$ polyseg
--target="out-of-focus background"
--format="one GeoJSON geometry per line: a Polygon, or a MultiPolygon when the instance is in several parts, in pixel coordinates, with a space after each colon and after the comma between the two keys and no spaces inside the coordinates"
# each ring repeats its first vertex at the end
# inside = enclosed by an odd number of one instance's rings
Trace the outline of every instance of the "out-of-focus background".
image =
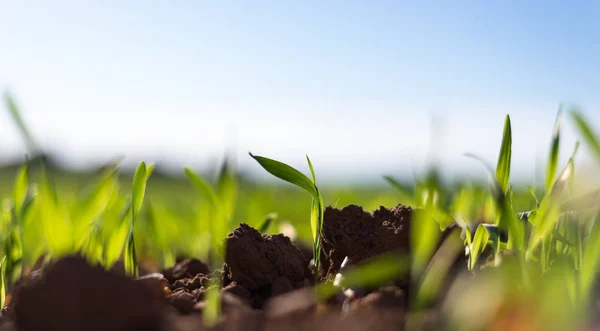
{"type": "MultiPolygon", "coordinates": [[[[148,188],[150,197],[160,196],[176,214],[196,192],[182,177],[184,164],[210,176],[229,152],[244,177],[239,194],[245,220],[253,218],[259,223],[267,213],[276,211],[284,218],[308,217],[310,197],[286,185],[287,191],[279,191],[272,186],[278,183],[247,155],[248,151],[281,160],[308,173],[304,155],[310,155],[320,183],[326,187],[325,204],[359,203],[368,209],[394,205],[399,199],[380,176],[389,174],[408,181],[435,162],[446,180],[486,180],[485,168],[463,155],[470,151],[494,164],[498,154],[505,114],[511,114],[513,134],[512,178],[515,183],[543,184],[544,168],[555,118],[560,106],[578,105],[593,127],[600,127],[600,83],[599,4],[595,2],[562,3],[553,1],[491,2],[305,1],[201,1],[177,2],[106,1],[93,4],[74,1],[3,1],[0,5],[0,88],[14,99],[35,142],[52,161],[59,191],[74,192],[86,184],[89,173],[112,160],[122,158],[123,169],[131,169],[142,160],[158,164],[148,188]]],[[[21,163],[26,153],[33,154],[6,108],[0,115],[0,160],[8,165],[1,175],[12,180],[16,168],[9,165],[21,163]]],[[[577,137],[569,121],[562,127],[560,165],[566,161],[577,137]]],[[[584,167],[590,159],[584,150],[578,154],[578,166],[584,167]]]]}
{"type": "MultiPolygon", "coordinates": [[[[304,154],[310,155],[322,179],[341,182],[379,181],[381,173],[409,174],[421,168],[434,153],[448,175],[483,175],[481,167],[461,155],[470,151],[492,161],[497,155],[505,113],[512,115],[514,140],[513,165],[515,179],[531,180],[538,160],[545,159],[553,122],[560,103],[578,103],[594,124],[600,123],[600,65],[599,24],[600,5],[594,2],[567,3],[539,1],[493,3],[472,1],[451,4],[443,2],[406,3],[395,1],[344,2],[240,1],[161,3],[107,1],[93,5],[75,1],[6,1],[1,4],[0,86],[13,94],[36,140],[68,167],[82,168],[101,164],[117,156],[125,156],[125,164],[135,164],[141,159],[155,161],[179,173],[183,163],[201,167],[216,164],[226,149],[234,150],[241,168],[260,175],[262,171],[247,156],[247,151],[284,160],[298,167],[304,166],[304,154]]],[[[24,144],[4,112],[0,122],[0,158],[7,160],[23,157],[24,144]]],[[[575,138],[568,130],[562,143],[571,147],[575,138]]]]}

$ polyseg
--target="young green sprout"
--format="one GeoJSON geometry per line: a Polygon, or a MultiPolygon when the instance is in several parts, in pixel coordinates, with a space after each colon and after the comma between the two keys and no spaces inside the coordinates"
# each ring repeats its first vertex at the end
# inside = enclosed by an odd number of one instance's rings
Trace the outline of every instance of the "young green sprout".
{"type": "MultiPolygon", "coordinates": [[[[211,255],[209,259],[212,264],[213,270],[219,269],[222,263],[226,248],[223,239],[227,236],[229,229],[229,225],[232,219],[235,210],[237,186],[236,175],[230,163],[226,160],[222,165],[217,182],[217,186],[215,190],[202,177],[198,175],[189,167],[185,167],[184,170],[189,180],[194,186],[209,202],[209,228],[210,238],[212,245],[211,255]]],[[[220,283],[218,279],[212,279],[206,295],[206,305],[203,311],[203,320],[206,325],[210,326],[214,326],[217,322],[221,312],[220,283]]]]}
{"type": "Polygon", "coordinates": [[[319,268],[321,237],[321,231],[324,215],[324,205],[321,194],[316,184],[316,178],[313,166],[308,156],[306,156],[307,160],[312,176],[312,181],[306,176],[299,171],[284,163],[275,160],[260,156],[256,156],[251,153],[248,154],[253,158],[268,172],[278,178],[295,185],[303,189],[310,194],[312,198],[311,211],[311,230],[313,242],[313,256],[314,276],[317,280],[319,276],[319,268]]]}
{"type": "Polygon", "coordinates": [[[137,278],[139,275],[135,248],[134,231],[135,222],[141,210],[145,194],[147,181],[153,170],[153,165],[146,167],[145,163],[141,161],[135,173],[132,185],[131,220],[129,232],[125,247],[125,255],[124,260],[126,273],[130,276],[137,278]]]}

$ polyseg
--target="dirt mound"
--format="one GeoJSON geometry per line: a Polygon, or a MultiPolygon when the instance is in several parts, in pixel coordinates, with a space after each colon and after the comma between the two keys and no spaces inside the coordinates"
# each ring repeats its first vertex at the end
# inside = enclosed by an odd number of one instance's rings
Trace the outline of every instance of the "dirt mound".
{"type": "Polygon", "coordinates": [[[259,308],[264,301],[274,293],[281,294],[304,286],[308,273],[308,264],[309,260],[289,238],[282,235],[262,235],[254,228],[242,223],[239,227],[234,230],[226,239],[226,252],[224,268],[224,281],[225,285],[233,282],[249,291],[253,295],[252,305],[259,308]]]}
{"type": "Polygon", "coordinates": [[[392,209],[381,207],[372,214],[364,211],[361,206],[349,205],[340,210],[329,206],[325,209],[322,233],[322,241],[321,262],[327,278],[333,278],[340,268],[342,262],[346,256],[356,264],[364,260],[389,251],[402,251],[409,252],[409,244],[410,224],[412,217],[412,208],[400,205],[392,209]]]}
{"type": "Polygon", "coordinates": [[[21,331],[55,330],[70,331],[89,330],[87,331],[124,330],[160,331],[162,322],[162,303],[147,286],[130,278],[105,271],[102,267],[89,265],[84,258],[74,256],[61,259],[46,267],[40,277],[24,282],[15,289],[12,296],[12,311],[17,329],[21,331]]]}

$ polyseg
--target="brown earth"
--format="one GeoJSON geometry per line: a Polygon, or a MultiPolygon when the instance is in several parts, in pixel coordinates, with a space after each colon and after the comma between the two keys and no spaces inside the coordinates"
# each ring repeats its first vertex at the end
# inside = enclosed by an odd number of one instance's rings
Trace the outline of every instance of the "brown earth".
{"type": "MultiPolygon", "coordinates": [[[[222,317],[214,330],[404,330],[406,325],[418,324],[420,329],[439,329],[437,313],[433,312],[412,317],[407,312],[407,291],[401,286],[388,286],[372,290],[352,299],[317,302],[314,297],[309,262],[312,256],[308,256],[286,236],[261,234],[246,224],[241,224],[226,239],[225,263],[222,270],[211,271],[207,264],[195,259],[180,260],[174,267],[162,271],[164,278],[153,275],[140,280],[134,280],[88,264],[81,257],[66,257],[48,266],[34,279],[26,279],[12,292],[13,300],[1,319],[0,330],[36,331],[41,330],[208,330],[202,323],[203,299],[211,279],[219,279],[222,286],[222,317]]],[[[363,211],[361,207],[351,205],[342,209],[326,208],[322,234],[323,242],[321,255],[325,278],[330,280],[337,273],[344,258],[348,257],[355,263],[389,251],[402,251],[410,253],[409,232],[413,209],[400,205],[392,209],[381,208],[371,214],[363,211]]]]}

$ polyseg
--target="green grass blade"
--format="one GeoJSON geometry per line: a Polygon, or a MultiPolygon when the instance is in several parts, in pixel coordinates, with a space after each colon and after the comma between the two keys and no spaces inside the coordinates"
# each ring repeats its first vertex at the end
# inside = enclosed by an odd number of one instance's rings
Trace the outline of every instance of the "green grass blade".
{"type": "Polygon", "coordinates": [[[278,215],[277,213],[269,213],[265,218],[259,228],[259,232],[262,234],[267,233],[272,224],[277,221],[278,215]]]}
{"type": "Polygon", "coordinates": [[[508,188],[510,179],[510,175],[512,142],[512,136],[510,118],[507,114],[505,121],[503,133],[503,137],[500,151],[497,164],[496,171],[496,177],[501,188],[503,193],[505,194],[508,192],[508,188]]]}
{"type": "Polygon", "coordinates": [[[135,247],[134,232],[130,231],[125,247],[124,265],[126,274],[134,278],[139,277],[139,271],[137,263],[136,252],[135,247]]]}
{"type": "Polygon", "coordinates": [[[191,168],[185,166],[184,170],[188,178],[197,190],[205,196],[213,207],[217,208],[219,205],[218,199],[216,194],[209,184],[201,177],[196,174],[191,168]]]}
{"type": "Polygon", "coordinates": [[[598,162],[600,162],[600,137],[592,128],[589,124],[589,121],[576,109],[571,110],[571,116],[574,121],[577,128],[584,141],[587,143],[598,162]]]}
{"type": "Polygon", "coordinates": [[[547,166],[545,184],[546,192],[550,191],[555,180],[557,170],[557,166],[559,153],[560,131],[560,123],[561,113],[559,110],[556,120],[551,144],[550,149],[549,158],[547,166]]]}
{"type": "Polygon", "coordinates": [[[127,250],[127,243],[129,240],[131,225],[130,219],[131,215],[130,209],[132,204],[128,203],[121,215],[117,218],[118,223],[111,226],[111,232],[109,237],[105,239],[105,248],[103,253],[104,265],[107,268],[112,267],[127,250]]]}
{"type": "Polygon", "coordinates": [[[147,179],[146,170],[146,164],[142,161],[137,168],[134,177],[132,187],[132,223],[135,223],[137,216],[141,210],[146,188],[147,179]]]}
{"type": "Polygon", "coordinates": [[[202,312],[203,321],[206,326],[211,327],[216,325],[221,314],[221,295],[219,281],[211,280],[212,286],[209,286],[206,295],[205,306],[202,312]]]}
{"type": "Polygon", "coordinates": [[[249,153],[251,157],[255,159],[265,170],[274,176],[289,183],[293,184],[307,191],[314,199],[318,199],[318,194],[314,184],[308,177],[292,167],[284,163],[264,157],[254,155],[249,153]]]}
{"type": "Polygon", "coordinates": [[[1,261],[0,264],[0,309],[4,308],[5,304],[6,295],[5,278],[5,266],[6,256],[4,256],[1,261]]]}
{"type": "Polygon", "coordinates": [[[28,165],[26,162],[19,170],[16,178],[13,190],[13,196],[14,206],[16,213],[21,218],[24,204],[27,196],[28,191],[29,179],[29,172],[28,165]]]}
{"type": "Polygon", "coordinates": [[[495,178],[493,170],[490,165],[486,163],[483,159],[473,154],[465,154],[465,156],[472,158],[482,163],[489,173],[492,178],[491,187],[492,196],[498,213],[498,221],[497,225],[501,228],[508,230],[509,238],[508,237],[509,248],[512,249],[514,248],[519,249],[524,245],[524,237],[525,233],[523,224],[517,217],[513,209],[510,201],[506,194],[502,190],[499,181],[495,178]]]}
{"type": "Polygon", "coordinates": [[[217,193],[220,204],[221,204],[220,208],[223,212],[223,215],[228,223],[230,222],[234,215],[237,193],[237,183],[235,170],[230,160],[225,160],[222,165],[219,174],[217,184],[217,193]]]}
{"type": "Polygon", "coordinates": [[[481,254],[485,249],[487,245],[489,238],[489,234],[484,225],[480,224],[477,228],[475,235],[472,242],[472,245],[469,250],[469,270],[472,270],[475,266],[481,254]]]}
{"type": "Polygon", "coordinates": [[[314,169],[311,161],[307,154],[306,156],[307,162],[309,166],[309,167],[312,177],[313,184],[316,185],[316,178],[314,169]]]}

